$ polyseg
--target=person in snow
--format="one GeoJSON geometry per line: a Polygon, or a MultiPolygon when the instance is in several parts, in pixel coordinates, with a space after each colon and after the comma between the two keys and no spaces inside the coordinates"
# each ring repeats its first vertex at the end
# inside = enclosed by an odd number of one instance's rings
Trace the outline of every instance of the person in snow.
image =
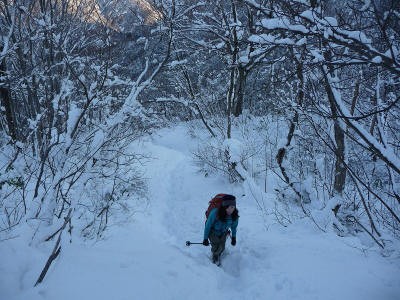
{"type": "Polygon", "coordinates": [[[203,244],[204,246],[208,246],[211,242],[212,261],[216,264],[220,265],[220,256],[225,249],[225,245],[227,237],[229,233],[229,228],[231,231],[231,245],[234,246],[236,245],[236,235],[239,215],[236,206],[236,198],[231,195],[225,195],[222,200],[222,204],[219,208],[215,208],[211,210],[209,215],[205,224],[203,244]]]}

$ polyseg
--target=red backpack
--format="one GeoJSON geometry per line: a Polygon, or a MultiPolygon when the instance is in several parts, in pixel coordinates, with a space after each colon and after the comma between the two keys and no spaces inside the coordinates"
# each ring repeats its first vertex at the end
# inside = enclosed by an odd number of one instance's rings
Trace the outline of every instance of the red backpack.
{"type": "Polygon", "coordinates": [[[226,194],[218,194],[212,198],[209,202],[209,204],[208,208],[205,213],[206,219],[208,219],[208,217],[212,209],[217,208],[219,208],[222,204],[224,196],[228,195],[226,194]]]}

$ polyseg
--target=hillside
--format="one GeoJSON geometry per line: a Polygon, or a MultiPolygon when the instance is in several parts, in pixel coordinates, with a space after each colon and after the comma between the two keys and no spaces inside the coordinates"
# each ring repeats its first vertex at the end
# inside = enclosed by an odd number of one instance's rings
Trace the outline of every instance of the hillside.
{"type": "MultiPolygon", "coordinates": [[[[192,160],[191,151],[197,145],[188,137],[184,125],[169,129],[164,129],[137,145],[132,145],[132,151],[139,148],[152,156],[143,170],[149,186],[149,201],[137,205],[137,211],[132,217],[130,222],[111,226],[106,239],[90,244],[82,244],[78,236],[73,236],[73,242],[64,241],[62,253],[50,270],[42,284],[33,289],[33,285],[51,250],[51,245],[31,245],[27,248],[28,231],[20,232],[18,237],[0,243],[0,269],[3,275],[0,284],[0,298],[9,300],[70,299],[116,300],[135,299],[305,299],[397,300],[400,294],[400,259],[395,257],[383,258],[374,246],[368,247],[356,238],[341,238],[331,233],[325,233],[316,228],[308,219],[301,219],[287,227],[275,224],[272,216],[262,215],[252,195],[254,191],[250,184],[234,185],[215,175],[206,177],[199,173],[192,160]],[[184,246],[186,240],[201,242],[204,222],[204,211],[211,196],[220,192],[232,193],[237,196],[240,219],[238,231],[238,244],[233,248],[229,243],[220,268],[210,263],[209,249],[201,245],[184,246]]],[[[272,191],[264,194],[265,206],[276,201],[272,191]]]]}

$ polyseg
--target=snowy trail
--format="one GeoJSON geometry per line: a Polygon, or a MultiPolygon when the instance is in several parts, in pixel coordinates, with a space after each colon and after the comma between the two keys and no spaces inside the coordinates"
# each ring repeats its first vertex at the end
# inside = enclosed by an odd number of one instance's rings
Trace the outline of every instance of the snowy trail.
{"type": "MultiPolygon", "coordinates": [[[[161,168],[151,166],[150,170],[157,170],[155,174],[151,174],[151,185],[150,190],[157,191],[157,197],[153,194],[151,211],[158,211],[158,215],[154,220],[161,220],[160,228],[164,228],[166,234],[169,238],[170,243],[179,249],[180,253],[190,258],[196,269],[206,267],[208,272],[206,276],[216,283],[217,288],[212,292],[213,298],[220,290],[223,294],[223,298],[238,299],[243,299],[243,290],[246,289],[248,299],[261,299],[262,295],[257,294],[261,291],[256,288],[251,288],[253,273],[257,273],[258,265],[262,265],[263,247],[251,249],[249,245],[243,243],[233,247],[227,242],[226,254],[223,259],[222,268],[218,268],[209,262],[210,249],[200,245],[184,246],[186,240],[201,242],[204,228],[204,214],[210,198],[217,193],[223,192],[241,195],[240,187],[234,188],[227,183],[219,179],[206,178],[197,173],[197,168],[193,164],[190,151],[182,152],[160,146],[152,153],[159,158],[166,157],[161,164],[161,168]],[[242,257],[250,256],[251,260],[247,262],[242,257]],[[246,273],[250,275],[249,279],[245,280],[246,273]],[[169,202],[169,207],[165,204],[169,202]]],[[[241,225],[240,231],[243,236],[239,237],[239,241],[244,241],[249,229],[241,225]]],[[[204,278],[196,278],[189,274],[188,283],[202,282],[204,278]]],[[[250,214],[251,207],[247,208],[246,212],[261,220],[254,206],[250,214]]],[[[191,299],[205,299],[203,294],[191,294],[191,299]]],[[[239,195],[238,204],[240,209],[240,197],[239,195]]],[[[156,165],[161,161],[155,161],[156,165]]],[[[204,290],[210,290],[209,286],[204,290]]],[[[163,139],[159,142],[163,143],[163,139]]]]}
{"type": "MultiPolygon", "coordinates": [[[[53,300],[91,299],[96,300],[171,299],[267,299],[376,300],[400,300],[400,268],[398,259],[384,259],[373,251],[363,254],[357,249],[348,245],[358,246],[360,241],[340,238],[320,232],[306,220],[292,225],[286,228],[269,224],[268,230],[253,198],[250,185],[232,185],[220,178],[201,176],[192,160],[190,140],[187,135],[183,126],[164,130],[140,147],[152,157],[146,166],[145,174],[148,179],[150,202],[148,212],[135,215],[133,223],[110,228],[110,238],[94,245],[66,244],[61,256],[50,270],[44,282],[37,288],[31,287],[48,254],[48,248],[33,253],[34,260],[24,259],[24,263],[11,265],[0,261],[0,271],[4,274],[10,274],[10,279],[0,281],[0,300],[46,299],[53,300]],[[220,268],[212,264],[209,259],[210,248],[199,245],[185,246],[186,239],[199,243],[202,239],[204,224],[204,213],[209,199],[215,194],[220,192],[236,194],[240,216],[237,246],[233,247],[227,241],[227,249],[220,268]]],[[[23,250],[19,250],[17,241],[13,241],[9,246],[0,248],[2,257],[23,257],[23,250]]],[[[273,201],[273,195],[266,194],[265,201],[273,201]]]]}

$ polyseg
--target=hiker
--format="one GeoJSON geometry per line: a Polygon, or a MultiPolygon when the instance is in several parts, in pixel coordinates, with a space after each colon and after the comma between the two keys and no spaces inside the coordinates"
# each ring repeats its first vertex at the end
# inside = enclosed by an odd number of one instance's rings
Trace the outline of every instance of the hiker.
{"type": "Polygon", "coordinates": [[[227,237],[230,228],[231,232],[231,245],[234,246],[236,245],[236,235],[238,223],[238,211],[236,207],[236,198],[232,195],[223,195],[221,205],[219,208],[213,208],[210,212],[208,216],[207,220],[205,224],[203,246],[208,246],[211,241],[212,262],[218,265],[220,264],[220,256],[224,250],[227,237]]]}

